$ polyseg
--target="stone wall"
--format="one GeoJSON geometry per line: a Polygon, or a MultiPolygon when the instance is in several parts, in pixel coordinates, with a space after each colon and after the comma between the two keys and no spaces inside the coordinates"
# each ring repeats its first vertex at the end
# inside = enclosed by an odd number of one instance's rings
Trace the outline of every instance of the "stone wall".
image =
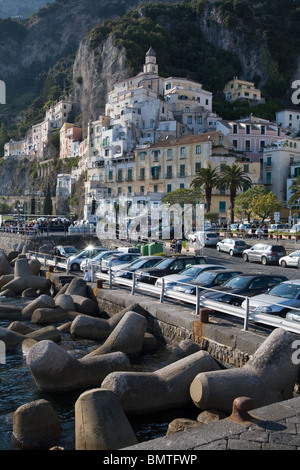
{"type": "Polygon", "coordinates": [[[172,346],[176,346],[181,340],[190,339],[199,344],[202,349],[206,350],[216,359],[227,367],[242,367],[256,351],[260,345],[265,339],[264,335],[260,335],[231,326],[226,326],[214,323],[202,324],[191,308],[185,307],[183,305],[169,302],[162,303],[150,296],[137,294],[133,295],[127,290],[115,288],[110,289],[102,288],[97,290],[97,296],[99,307],[111,315],[115,314],[124,308],[134,303],[138,303],[141,306],[149,313],[148,322],[150,332],[154,334],[160,340],[172,346]]]}

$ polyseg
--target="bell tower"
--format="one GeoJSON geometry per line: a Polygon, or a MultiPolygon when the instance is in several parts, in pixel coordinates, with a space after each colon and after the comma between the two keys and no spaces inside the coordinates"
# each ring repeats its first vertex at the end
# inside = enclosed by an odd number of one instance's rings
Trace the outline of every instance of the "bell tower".
{"type": "Polygon", "coordinates": [[[145,63],[143,68],[143,72],[146,73],[154,74],[158,75],[158,66],[156,63],[156,54],[152,47],[150,47],[146,54],[145,59],[145,63]]]}

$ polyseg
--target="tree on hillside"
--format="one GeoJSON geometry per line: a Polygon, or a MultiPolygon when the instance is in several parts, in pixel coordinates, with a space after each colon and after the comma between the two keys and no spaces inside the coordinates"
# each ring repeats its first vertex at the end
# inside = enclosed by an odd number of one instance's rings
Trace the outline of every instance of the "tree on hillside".
{"type": "Polygon", "coordinates": [[[231,212],[230,223],[234,223],[234,205],[236,196],[238,190],[242,190],[246,188],[250,188],[252,184],[250,177],[245,173],[240,165],[233,163],[235,164],[229,165],[224,165],[220,173],[218,186],[229,190],[230,194],[230,200],[231,206],[230,210],[231,212]]]}
{"type": "Polygon", "coordinates": [[[282,207],[282,205],[279,201],[274,193],[270,192],[262,195],[252,200],[250,205],[252,210],[255,215],[261,219],[263,224],[266,218],[273,217],[273,213],[280,210],[282,207]]]}
{"type": "Polygon", "coordinates": [[[236,217],[240,219],[243,217],[247,218],[248,222],[250,222],[252,213],[251,202],[256,198],[262,195],[267,193],[266,187],[262,185],[257,185],[252,187],[246,191],[236,196],[235,200],[234,209],[234,213],[236,217]]]}
{"type": "Polygon", "coordinates": [[[218,173],[218,168],[212,168],[210,163],[207,168],[201,168],[196,172],[197,176],[193,180],[191,183],[191,187],[195,189],[203,189],[205,193],[206,205],[206,212],[210,212],[211,204],[212,192],[213,188],[218,187],[219,178],[218,173]]]}
{"type": "Polygon", "coordinates": [[[51,215],[53,212],[52,200],[51,195],[50,184],[48,184],[46,195],[43,204],[43,214],[46,215],[51,215]]]}

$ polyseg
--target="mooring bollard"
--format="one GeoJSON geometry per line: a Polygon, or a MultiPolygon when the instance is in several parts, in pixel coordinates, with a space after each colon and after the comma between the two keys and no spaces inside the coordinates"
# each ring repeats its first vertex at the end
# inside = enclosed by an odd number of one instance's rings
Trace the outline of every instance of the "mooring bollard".
{"type": "Polygon", "coordinates": [[[209,323],[209,314],[211,310],[208,308],[200,308],[199,315],[199,321],[202,323],[209,323]]]}

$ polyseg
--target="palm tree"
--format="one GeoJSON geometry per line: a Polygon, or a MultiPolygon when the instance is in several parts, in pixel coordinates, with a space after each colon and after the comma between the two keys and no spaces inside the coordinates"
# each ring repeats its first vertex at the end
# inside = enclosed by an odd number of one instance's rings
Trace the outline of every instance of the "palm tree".
{"type": "Polygon", "coordinates": [[[219,176],[218,173],[218,168],[212,168],[210,163],[207,168],[201,168],[196,172],[197,176],[193,180],[190,186],[195,189],[199,188],[203,188],[205,192],[206,202],[207,207],[205,211],[210,212],[211,205],[212,191],[214,187],[218,187],[219,176]]]}
{"type": "Polygon", "coordinates": [[[245,187],[249,188],[252,186],[252,182],[249,176],[243,171],[242,167],[235,163],[231,165],[233,166],[225,165],[223,166],[219,177],[219,187],[221,187],[229,190],[230,194],[231,212],[231,223],[235,222],[234,221],[234,203],[237,192],[240,189],[244,189],[245,187]]]}
{"type": "Polygon", "coordinates": [[[293,181],[291,186],[287,189],[292,190],[294,190],[295,191],[289,199],[288,204],[289,208],[290,207],[297,203],[300,198],[300,175],[298,175],[293,181]]]}

